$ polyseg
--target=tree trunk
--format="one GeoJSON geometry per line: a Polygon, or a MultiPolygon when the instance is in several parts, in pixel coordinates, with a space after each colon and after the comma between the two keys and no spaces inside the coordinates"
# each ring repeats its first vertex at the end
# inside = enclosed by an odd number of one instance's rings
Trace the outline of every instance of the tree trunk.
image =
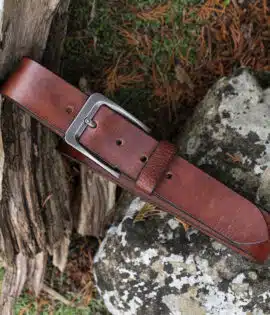
{"type": "MultiPolygon", "coordinates": [[[[41,288],[48,254],[52,255],[54,264],[62,271],[65,267],[72,229],[77,227],[83,234],[97,235],[102,232],[102,224],[94,224],[96,230],[92,231],[90,223],[86,229],[88,217],[103,221],[108,210],[107,200],[111,201],[109,209],[114,206],[115,186],[84,170],[81,176],[82,185],[77,183],[80,199],[74,198],[73,184],[68,165],[62,158],[56,149],[58,138],[24,113],[9,101],[5,101],[1,113],[0,148],[0,247],[1,255],[6,265],[5,277],[3,283],[1,303],[1,314],[11,314],[14,298],[20,294],[27,281],[37,295],[41,288]],[[89,198],[89,189],[99,192],[91,197],[91,206],[88,206],[89,198]],[[75,204],[70,200],[77,200],[75,204]]],[[[54,71],[58,71],[63,40],[65,33],[67,21],[67,12],[70,0],[5,0],[3,9],[0,8],[0,28],[1,51],[0,58],[1,79],[2,81],[24,55],[39,61],[43,58],[44,63],[54,71]],[[52,33],[48,36],[52,24],[52,33]],[[45,57],[43,56],[48,41],[45,57]]]]}

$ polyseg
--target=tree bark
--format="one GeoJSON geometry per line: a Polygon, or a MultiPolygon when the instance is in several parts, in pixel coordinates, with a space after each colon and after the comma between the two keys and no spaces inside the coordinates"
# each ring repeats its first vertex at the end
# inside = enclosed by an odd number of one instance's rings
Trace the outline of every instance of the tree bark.
{"type": "MultiPolygon", "coordinates": [[[[76,227],[73,221],[80,222],[77,226],[79,231],[84,234],[97,235],[103,231],[101,225],[95,225],[95,232],[89,227],[85,229],[86,219],[97,217],[105,217],[99,211],[108,211],[107,200],[110,200],[110,207],[114,205],[115,186],[84,170],[82,177],[82,184],[77,187],[82,197],[75,205],[71,202],[74,191],[68,165],[62,158],[56,149],[58,138],[48,130],[24,113],[9,101],[4,101],[1,113],[0,148],[0,254],[6,264],[6,269],[0,304],[0,314],[11,314],[14,300],[21,293],[26,281],[37,295],[42,285],[48,254],[53,255],[53,263],[61,270],[65,268],[72,229],[76,227]],[[88,196],[90,183],[98,193],[92,195],[90,208],[87,204],[89,200],[88,196]],[[94,201],[97,195],[98,204],[94,201]]],[[[51,69],[56,71],[59,67],[60,58],[67,24],[67,12],[70,0],[5,0],[3,9],[0,8],[0,47],[0,77],[2,81],[9,72],[13,70],[17,62],[24,56],[28,56],[38,61],[42,59],[45,49],[46,53],[43,61],[51,69]],[[48,34],[54,17],[51,35],[48,34]]]]}

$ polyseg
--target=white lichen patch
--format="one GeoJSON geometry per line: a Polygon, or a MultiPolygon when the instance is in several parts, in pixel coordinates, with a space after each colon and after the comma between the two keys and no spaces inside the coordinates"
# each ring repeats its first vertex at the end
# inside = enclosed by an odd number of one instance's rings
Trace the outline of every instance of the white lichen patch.
{"type": "Polygon", "coordinates": [[[104,242],[102,242],[99,248],[99,250],[97,254],[95,255],[94,259],[94,263],[96,263],[105,259],[106,257],[106,251],[105,249],[106,239],[110,237],[110,235],[115,235],[117,232],[119,228],[115,227],[111,227],[107,232],[106,238],[105,238],[104,242]]]}
{"type": "Polygon", "coordinates": [[[140,211],[140,209],[142,209],[145,204],[144,200],[143,202],[139,197],[137,198],[135,198],[128,207],[127,207],[125,212],[126,212],[125,218],[133,218],[136,213],[140,211]]]}
{"type": "MultiPolygon", "coordinates": [[[[221,119],[221,125],[226,127],[227,126],[237,131],[243,138],[247,138],[251,131],[257,138],[256,144],[260,144],[265,146],[265,151],[257,159],[254,168],[255,174],[263,174],[263,167],[268,167],[270,164],[270,145],[268,140],[270,132],[270,124],[269,120],[270,114],[270,93],[263,91],[253,76],[248,71],[244,71],[236,78],[229,79],[229,84],[233,87],[234,91],[231,95],[224,95],[218,109],[221,119]],[[224,112],[228,113],[229,115],[224,117],[224,112]]],[[[242,158],[242,163],[246,163],[245,162],[242,158]]]]}
{"type": "Polygon", "coordinates": [[[226,249],[226,247],[222,244],[216,241],[214,241],[211,243],[213,248],[217,251],[222,251],[226,249]]]}
{"type": "Polygon", "coordinates": [[[177,266],[177,269],[184,260],[183,256],[180,253],[179,255],[173,254],[168,255],[170,256],[162,257],[162,261],[164,265],[164,263],[170,263],[175,269],[177,266]]]}
{"type": "Polygon", "coordinates": [[[254,281],[258,279],[258,276],[256,272],[254,271],[249,271],[248,274],[249,279],[253,280],[254,281]]]}
{"type": "MultiPolygon", "coordinates": [[[[129,281],[133,279],[136,279],[136,275],[137,276],[135,272],[129,269],[121,267],[120,269],[119,267],[119,273],[122,275],[124,275],[123,278],[127,276],[125,275],[128,275],[127,281],[128,279],[129,281]]],[[[125,278],[124,280],[126,280],[125,278]]]]}
{"type": "Polygon", "coordinates": [[[202,307],[195,301],[191,301],[191,299],[190,298],[185,296],[185,295],[181,296],[177,296],[172,294],[170,295],[166,295],[162,298],[162,302],[167,306],[171,313],[171,314],[178,315],[182,315],[186,314],[186,315],[190,314],[195,315],[205,315],[206,313],[203,307],[202,307]],[[192,312],[189,311],[192,309],[192,312]]]}
{"type": "Polygon", "coordinates": [[[115,315],[123,315],[125,314],[124,309],[124,305],[122,301],[122,296],[121,299],[117,291],[105,291],[103,294],[103,298],[104,302],[111,311],[112,314],[115,315]],[[118,303],[118,309],[115,309],[114,304],[112,301],[117,301],[118,303]]]}
{"type": "Polygon", "coordinates": [[[134,264],[137,265],[143,264],[149,266],[152,262],[152,260],[153,258],[158,256],[158,251],[156,249],[150,248],[141,253],[141,255],[134,260],[134,264]]]}
{"type": "Polygon", "coordinates": [[[266,140],[268,136],[267,128],[263,126],[269,126],[269,121],[270,109],[266,101],[261,102],[263,95],[263,91],[253,76],[248,71],[244,71],[236,78],[229,79],[229,83],[233,88],[234,90],[232,94],[226,95],[223,94],[222,100],[219,106],[218,111],[221,117],[222,125],[236,129],[243,137],[247,137],[251,130],[256,133],[261,140],[266,140]],[[229,117],[223,115],[224,111],[229,113],[229,117]],[[242,129],[239,129],[240,125],[242,129]]]}
{"type": "Polygon", "coordinates": [[[200,138],[196,137],[190,137],[187,142],[186,151],[187,154],[192,156],[193,155],[196,153],[199,148],[201,144],[201,142],[200,138]]]}
{"type": "Polygon", "coordinates": [[[124,247],[127,243],[126,236],[126,232],[121,232],[121,243],[124,247]]]}
{"type": "MultiPolygon", "coordinates": [[[[259,295],[261,298],[262,296],[263,301],[267,301],[267,299],[270,300],[270,288],[269,290],[259,295]]],[[[269,307],[270,309],[270,305],[269,303],[269,307]]]]}
{"type": "Polygon", "coordinates": [[[246,278],[244,274],[242,273],[238,275],[232,280],[233,285],[234,284],[242,284],[245,278],[246,278]]]}
{"type": "Polygon", "coordinates": [[[228,315],[226,314],[235,315],[246,315],[247,312],[243,310],[243,306],[244,306],[249,303],[249,299],[245,298],[242,297],[244,296],[240,296],[236,298],[236,296],[233,292],[229,290],[225,293],[221,291],[217,290],[215,290],[211,287],[212,288],[208,288],[209,292],[205,298],[206,298],[205,302],[204,304],[207,310],[207,314],[216,315],[216,314],[223,315],[228,315]]]}
{"type": "Polygon", "coordinates": [[[177,219],[171,218],[173,219],[168,220],[167,224],[170,226],[171,230],[174,230],[179,227],[179,221],[175,220],[177,219]]]}
{"type": "Polygon", "coordinates": [[[196,112],[192,122],[179,140],[181,151],[191,157],[196,159],[197,166],[208,165],[231,175],[235,181],[236,187],[239,182],[246,182],[248,187],[252,189],[249,183],[254,186],[254,182],[270,168],[270,123],[269,119],[270,115],[270,88],[263,90],[259,84],[255,76],[247,70],[243,70],[241,73],[228,79],[224,77],[209,91],[196,112]],[[243,151],[239,150],[243,148],[246,140],[246,147],[243,151]],[[237,156],[236,160],[233,159],[237,156]]]}
{"type": "Polygon", "coordinates": [[[197,229],[193,228],[189,228],[186,232],[186,237],[190,242],[191,240],[191,236],[194,235],[198,234],[199,232],[197,229]]]}

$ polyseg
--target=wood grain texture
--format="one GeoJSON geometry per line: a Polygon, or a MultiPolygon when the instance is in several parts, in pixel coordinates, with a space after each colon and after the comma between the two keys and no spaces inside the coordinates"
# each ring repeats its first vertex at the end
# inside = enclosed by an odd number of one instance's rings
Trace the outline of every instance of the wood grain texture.
{"type": "Polygon", "coordinates": [[[106,224],[115,206],[116,186],[114,183],[110,182],[92,171],[86,166],[82,165],[80,169],[80,182],[79,191],[77,195],[80,201],[77,200],[74,204],[74,219],[77,232],[82,235],[91,235],[98,238],[104,235],[106,224]]]}
{"type": "MultiPolygon", "coordinates": [[[[0,75],[2,79],[13,69],[14,63],[21,59],[24,56],[28,56],[41,60],[45,48],[53,17],[57,8],[60,4],[60,0],[4,0],[4,7],[2,37],[0,60],[0,75]]],[[[63,3],[68,0],[62,0],[61,3],[63,3]]]]}
{"type": "MultiPolygon", "coordinates": [[[[21,292],[26,282],[33,291],[38,294],[42,286],[48,253],[54,255],[54,262],[60,269],[64,268],[72,226],[69,195],[70,187],[65,167],[62,158],[55,149],[58,140],[56,136],[25,114],[10,102],[6,101],[2,107],[1,120],[0,165],[1,196],[0,207],[0,248],[1,254],[7,266],[4,279],[0,307],[1,314],[12,314],[14,300],[21,292]]],[[[22,56],[28,56],[36,60],[41,60],[45,49],[52,20],[55,12],[60,8],[67,13],[69,0],[56,0],[9,0],[5,2],[4,10],[3,33],[1,45],[0,60],[1,80],[11,71],[22,56]]],[[[53,67],[53,61],[50,66],[53,67]]]]}
{"type": "Polygon", "coordinates": [[[5,267],[5,276],[2,285],[2,289],[0,303],[0,313],[8,315],[13,314],[13,309],[14,299],[21,294],[24,287],[26,281],[28,281],[28,287],[34,292],[38,295],[42,288],[44,272],[47,261],[47,254],[41,252],[31,259],[22,254],[17,255],[13,264],[5,267]]]}
{"type": "MultiPolygon", "coordinates": [[[[65,170],[62,159],[56,150],[57,138],[46,129],[9,102],[5,102],[2,111],[2,131],[4,147],[5,160],[3,172],[3,190],[2,199],[0,204],[1,214],[0,228],[2,233],[1,252],[12,263],[16,254],[20,253],[33,257],[39,252],[46,249],[50,252],[60,243],[62,238],[71,233],[72,225],[72,219],[70,214],[69,193],[69,187],[65,170]]],[[[11,11],[10,6],[12,1],[8,3],[7,14],[12,11],[12,16],[9,15],[8,31],[1,56],[2,66],[7,62],[14,66],[15,58],[30,53],[29,46],[38,48],[36,53],[31,52],[31,57],[39,59],[45,48],[53,11],[56,7],[56,1],[33,1],[26,0],[16,4],[11,11]],[[11,46],[18,46],[12,56],[12,60],[7,55],[11,46]],[[16,28],[19,38],[14,37],[14,28],[16,28]]],[[[10,67],[6,66],[5,70],[10,67]]]]}

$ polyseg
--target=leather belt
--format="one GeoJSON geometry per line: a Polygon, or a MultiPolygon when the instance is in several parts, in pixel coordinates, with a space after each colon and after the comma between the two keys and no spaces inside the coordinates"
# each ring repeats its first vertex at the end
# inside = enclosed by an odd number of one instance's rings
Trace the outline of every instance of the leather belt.
{"type": "Polygon", "coordinates": [[[32,60],[24,58],[18,68],[10,77],[1,88],[1,93],[16,102],[20,107],[60,136],[66,141],[59,146],[62,153],[78,161],[86,164],[90,167],[118,184],[157,206],[163,210],[181,218],[188,223],[243,255],[259,262],[265,261],[270,252],[269,232],[270,228],[270,214],[259,209],[252,203],[177,155],[175,146],[165,141],[158,142],[150,135],[147,127],[123,109],[99,93],[86,95],[56,75],[32,60]]]}

